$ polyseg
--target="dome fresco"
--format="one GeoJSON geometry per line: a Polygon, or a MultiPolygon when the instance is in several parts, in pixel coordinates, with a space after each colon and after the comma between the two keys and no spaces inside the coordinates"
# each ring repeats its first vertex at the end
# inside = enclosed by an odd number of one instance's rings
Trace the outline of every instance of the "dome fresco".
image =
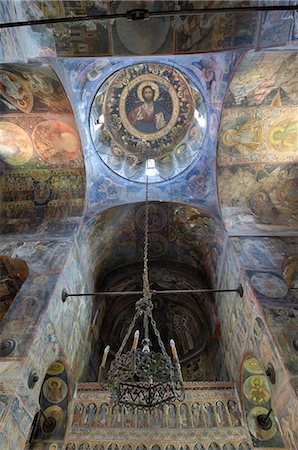
{"type": "Polygon", "coordinates": [[[108,167],[120,176],[134,181],[143,182],[148,174],[150,183],[170,179],[180,173],[189,166],[200,151],[204,140],[207,128],[207,111],[206,104],[200,91],[187,81],[180,71],[168,65],[157,63],[139,63],[139,64],[122,68],[104,82],[97,92],[91,106],[90,123],[92,139],[98,154],[108,167]]]}
{"type": "Polygon", "coordinates": [[[3,268],[0,282],[1,348],[0,448],[68,450],[235,450],[296,448],[297,432],[298,352],[297,262],[298,249],[297,214],[297,42],[298,37],[297,0],[210,0],[128,1],[10,0],[0,3],[0,156],[1,186],[0,255],[3,268]],[[175,339],[184,380],[189,383],[185,403],[142,414],[113,406],[100,383],[103,348],[111,345],[105,373],[133,314],[134,295],[122,295],[125,290],[141,290],[146,216],[145,191],[148,195],[148,271],[154,306],[153,314],[170,356],[169,338],[175,339]],[[271,429],[260,431],[257,416],[270,412],[271,429]],[[81,295],[105,290],[121,292],[113,296],[81,295]],[[63,301],[62,291],[78,296],[63,301]],[[39,378],[32,391],[28,383],[35,379],[39,378]],[[144,7],[150,16],[141,21],[144,7]],[[47,19],[36,26],[31,20],[47,19]],[[146,174],[151,182],[146,192],[146,174]],[[16,23],[28,20],[25,27],[16,23]]]}

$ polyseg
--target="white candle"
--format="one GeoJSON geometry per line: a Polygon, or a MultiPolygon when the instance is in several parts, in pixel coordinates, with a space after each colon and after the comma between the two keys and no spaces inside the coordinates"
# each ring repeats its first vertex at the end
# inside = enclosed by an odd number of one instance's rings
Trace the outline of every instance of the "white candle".
{"type": "Polygon", "coordinates": [[[134,334],[134,338],[132,348],[132,350],[136,350],[138,344],[139,336],[140,335],[139,330],[136,330],[134,334]]]}
{"type": "Polygon", "coordinates": [[[110,348],[110,347],[108,344],[105,348],[104,353],[102,358],[101,367],[104,368],[106,363],[107,358],[110,348]]]}
{"type": "Polygon", "coordinates": [[[176,351],[175,343],[173,339],[171,339],[170,342],[170,346],[172,351],[173,357],[174,360],[178,360],[177,349],[176,351]]]}
{"type": "Polygon", "coordinates": [[[180,363],[178,363],[178,374],[179,380],[182,384],[183,382],[183,377],[181,369],[180,363]]]}

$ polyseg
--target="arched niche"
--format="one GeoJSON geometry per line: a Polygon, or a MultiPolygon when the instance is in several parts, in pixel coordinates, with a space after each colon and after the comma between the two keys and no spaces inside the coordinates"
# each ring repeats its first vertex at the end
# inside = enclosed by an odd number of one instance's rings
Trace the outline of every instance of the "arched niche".
{"type": "MultiPolygon", "coordinates": [[[[216,282],[223,252],[223,244],[225,237],[225,232],[219,221],[203,210],[176,203],[149,202],[149,275],[150,283],[160,290],[169,289],[179,289],[211,288],[216,282]]],[[[95,291],[109,291],[142,290],[144,222],[145,203],[137,203],[118,207],[114,207],[88,219],[79,238],[79,246],[86,249],[81,255],[82,259],[93,279],[95,291]]],[[[189,380],[216,379],[227,379],[219,374],[214,375],[214,361],[220,362],[224,358],[214,356],[214,348],[219,348],[218,342],[211,344],[216,326],[216,307],[212,297],[198,295],[178,298],[174,293],[171,298],[165,299],[154,298],[158,318],[166,317],[165,308],[172,311],[172,315],[176,315],[176,326],[184,336],[177,339],[178,350],[181,356],[185,371],[189,380]],[[184,324],[189,320],[192,324],[193,336],[189,335],[189,331],[184,324]],[[193,375],[205,367],[209,373],[193,375]],[[204,352],[207,340],[209,346],[208,352],[204,352]],[[200,334],[199,327],[205,332],[200,334]]],[[[108,339],[113,338],[110,355],[114,355],[120,345],[123,334],[134,311],[134,304],[137,298],[106,298],[102,296],[94,298],[91,325],[93,333],[92,358],[81,379],[85,381],[97,379],[99,357],[104,345],[110,343],[108,339]],[[101,330],[110,330],[104,335],[101,330]],[[106,334],[113,333],[112,337],[106,334]]],[[[169,334],[163,337],[168,344],[173,334],[169,329],[169,334]]],[[[169,323],[173,322],[173,317],[169,318],[169,323]]],[[[159,323],[160,329],[165,328],[159,323]]]]}
{"type": "Polygon", "coordinates": [[[0,323],[3,318],[8,310],[14,299],[19,290],[29,274],[29,270],[28,266],[26,262],[18,258],[13,258],[8,256],[0,255],[0,323]]]}
{"type": "Polygon", "coordinates": [[[261,426],[259,421],[261,415],[267,415],[272,407],[271,402],[271,389],[269,379],[265,373],[260,363],[256,357],[252,355],[247,355],[243,361],[241,377],[242,383],[241,387],[242,395],[242,399],[244,414],[254,447],[261,448],[285,448],[278,421],[275,416],[273,410],[269,415],[269,420],[266,427],[261,426]]]}
{"type": "Polygon", "coordinates": [[[46,442],[50,450],[57,450],[61,447],[66,430],[68,418],[68,406],[70,396],[67,371],[65,365],[62,361],[58,360],[50,365],[45,376],[42,386],[39,399],[40,405],[40,410],[34,419],[25,449],[32,450],[40,450],[44,448],[46,442]]]}
{"type": "MultiPolygon", "coordinates": [[[[194,295],[182,294],[154,295],[152,300],[154,306],[153,315],[168,352],[171,353],[169,343],[171,338],[175,340],[184,377],[188,381],[216,380],[221,377],[214,362],[219,351],[218,340],[213,338],[214,320],[213,313],[215,306],[213,296],[203,293],[194,295]]],[[[97,329],[99,347],[96,356],[101,355],[106,344],[111,346],[109,359],[113,359],[128,329],[135,311],[135,303],[139,297],[116,295],[111,298],[102,296],[98,312],[101,317],[97,317],[101,324],[97,329]]],[[[207,288],[206,275],[203,270],[196,270],[189,266],[167,262],[162,264],[156,261],[151,261],[149,274],[151,289],[158,290],[207,288]]],[[[108,274],[100,289],[106,291],[133,291],[142,289],[142,265],[135,264],[125,266],[108,274]]],[[[152,343],[155,349],[159,351],[158,342],[153,339],[152,343]]],[[[136,328],[142,329],[142,321],[136,323],[136,328]]],[[[132,335],[127,347],[132,344],[132,335]]],[[[151,337],[153,332],[150,326],[151,337]]]]}

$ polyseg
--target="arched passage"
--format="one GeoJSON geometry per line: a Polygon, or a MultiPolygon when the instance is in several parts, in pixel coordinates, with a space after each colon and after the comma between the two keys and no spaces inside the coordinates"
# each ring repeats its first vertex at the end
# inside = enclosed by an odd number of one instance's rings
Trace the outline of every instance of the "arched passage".
{"type": "MultiPolygon", "coordinates": [[[[167,203],[149,202],[149,278],[153,289],[181,289],[210,288],[216,284],[221,260],[225,232],[218,221],[203,210],[176,203],[167,203]]],[[[88,277],[92,277],[94,290],[109,291],[142,290],[144,219],[145,208],[143,202],[112,208],[89,220],[81,237],[80,248],[85,244],[86,253],[82,254],[82,259],[89,257],[83,263],[88,269],[88,277]]],[[[212,296],[202,295],[174,295],[166,297],[154,296],[155,315],[164,340],[168,346],[170,338],[176,338],[185,377],[189,380],[216,379],[227,379],[227,375],[217,340],[219,336],[216,308],[212,296]]],[[[95,297],[92,315],[92,329],[93,333],[91,357],[81,380],[96,380],[98,375],[99,358],[105,345],[111,344],[111,356],[115,354],[120,345],[134,311],[134,304],[139,298],[116,296],[112,298],[95,297]]]]}

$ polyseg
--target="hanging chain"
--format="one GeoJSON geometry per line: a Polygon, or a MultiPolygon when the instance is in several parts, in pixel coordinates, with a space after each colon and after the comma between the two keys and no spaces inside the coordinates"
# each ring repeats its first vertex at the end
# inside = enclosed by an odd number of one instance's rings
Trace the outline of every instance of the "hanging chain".
{"type": "Polygon", "coordinates": [[[148,183],[148,174],[146,177],[146,191],[145,218],[145,222],[144,243],[143,268],[143,296],[144,300],[149,300],[151,297],[149,281],[148,270],[148,249],[149,219],[149,209],[148,190],[149,192],[148,183]]]}
{"type": "Polygon", "coordinates": [[[118,351],[115,357],[115,360],[120,357],[123,350],[128,340],[128,339],[132,333],[138,318],[142,315],[142,313],[139,309],[134,316],[132,321],[126,334],[118,351]]]}
{"type": "Polygon", "coordinates": [[[150,311],[149,316],[152,326],[153,330],[157,338],[159,346],[160,346],[163,356],[169,357],[168,356],[168,355],[165,348],[164,344],[161,338],[160,333],[157,327],[157,325],[152,315],[152,311],[151,313],[150,311]]]}

